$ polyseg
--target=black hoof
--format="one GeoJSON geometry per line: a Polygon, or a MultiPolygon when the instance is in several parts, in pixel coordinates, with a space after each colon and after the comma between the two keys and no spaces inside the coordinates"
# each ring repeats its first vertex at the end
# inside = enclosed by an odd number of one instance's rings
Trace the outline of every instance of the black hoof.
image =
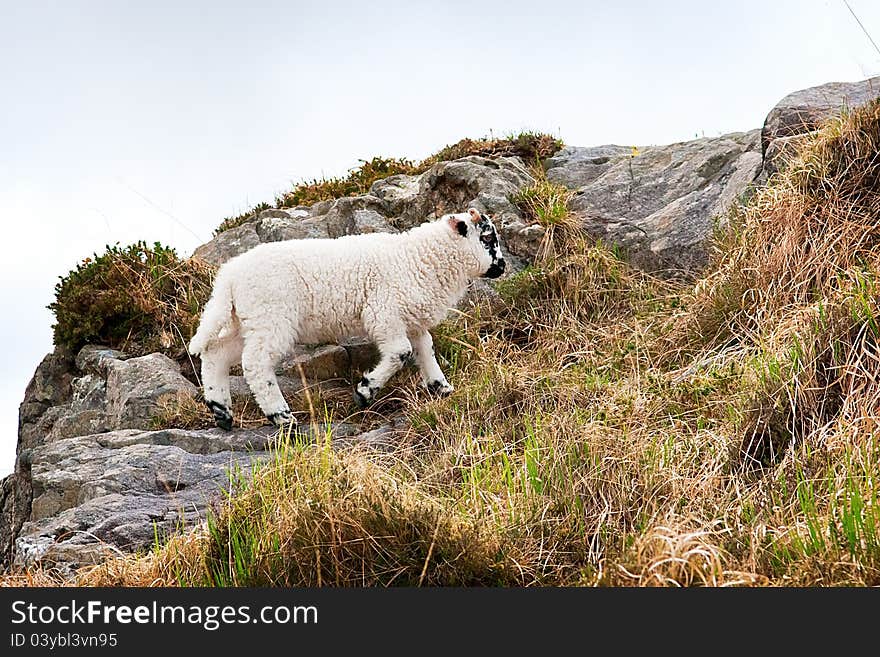
{"type": "Polygon", "coordinates": [[[291,423],[295,423],[296,421],[293,415],[288,411],[283,411],[281,412],[267,415],[267,419],[275,425],[282,428],[287,426],[291,423]]]}
{"type": "Polygon", "coordinates": [[[362,409],[367,407],[370,403],[370,400],[357,389],[355,389],[353,395],[354,402],[362,409]]]}
{"type": "Polygon", "coordinates": [[[233,426],[233,416],[229,409],[224,405],[214,401],[208,401],[206,404],[213,415],[217,426],[226,431],[231,431],[233,426]]]}
{"type": "Polygon", "coordinates": [[[436,380],[427,384],[426,388],[431,393],[443,397],[450,395],[454,390],[451,385],[444,381],[440,380],[436,380]]]}

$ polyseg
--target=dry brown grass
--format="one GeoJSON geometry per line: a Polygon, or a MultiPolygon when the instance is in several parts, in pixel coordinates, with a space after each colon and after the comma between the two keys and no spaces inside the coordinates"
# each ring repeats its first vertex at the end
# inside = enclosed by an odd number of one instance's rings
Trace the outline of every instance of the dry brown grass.
{"type": "Polygon", "coordinates": [[[745,458],[764,462],[778,458],[792,439],[806,440],[839,424],[871,435],[880,399],[878,357],[878,297],[876,283],[880,253],[880,100],[832,121],[808,141],[787,167],[731,218],[732,224],[720,246],[716,267],[686,300],[685,309],[670,320],[672,342],[686,345],[685,356],[690,360],[697,351],[710,356],[727,346],[727,354],[717,358],[747,363],[754,383],[747,416],[750,429],[741,447],[745,458]]]}
{"type": "MultiPolygon", "coordinates": [[[[176,393],[164,395],[157,400],[157,412],[153,419],[153,429],[173,428],[196,429],[210,429],[216,426],[215,419],[200,396],[179,391],[176,393]]],[[[255,428],[269,423],[253,399],[238,400],[233,401],[233,412],[236,428],[255,428]]]]}

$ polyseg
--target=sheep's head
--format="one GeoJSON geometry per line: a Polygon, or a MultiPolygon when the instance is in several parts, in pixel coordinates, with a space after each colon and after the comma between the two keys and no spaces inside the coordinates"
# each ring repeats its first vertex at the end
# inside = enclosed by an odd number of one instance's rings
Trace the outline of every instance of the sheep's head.
{"type": "Polygon", "coordinates": [[[464,240],[463,244],[476,259],[478,264],[474,275],[479,277],[496,278],[504,273],[506,265],[504,258],[501,252],[498,234],[495,227],[489,217],[480,213],[476,208],[469,208],[468,212],[450,215],[447,218],[450,228],[464,240]]]}

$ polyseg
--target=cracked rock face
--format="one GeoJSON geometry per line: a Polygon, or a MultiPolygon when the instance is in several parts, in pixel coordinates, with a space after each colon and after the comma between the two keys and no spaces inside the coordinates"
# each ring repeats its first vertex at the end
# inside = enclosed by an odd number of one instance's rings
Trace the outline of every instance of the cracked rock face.
{"type": "Polygon", "coordinates": [[[633,264],[647,270],[673,274],[697,271],[707,263],[707,239],[711,234],[714,224],[739,197],[747,192],[761,170],[762,160],[758,130],[662,146],[652,146],[635,151],[631,148],[612,145],[589,148],[567,147],[546,163],[547,177],[576,191],[569,207],[581,220],[587,232],[605,242],[623,246],[633,264]]]}
{"type": "Polygon", "coordinates": [[[22,527],[16,541],[15,566],[26,567],[38,562],[74,566],[97,562],[111,554],[148,549],[159,538],[166,537],[182,527],[190,526],[204,519],[207,508],[227,488],[237,471],[247,475],[255,463],[265,457],[268,443],[276,433],[270,426],[258,429],[224,432],[220,430],[198,431],[175,429],[156,431],[123,430],[59,440],[36,449],[32,474],[33,498],[30,518],[22,527]]]}
{"type": "MultiPolygon", "coordinates": [[[[96,563],[114,554],[148,549],[179,530],[203,522],[208,511],[237,478],[250,476],[254,467],[268,457],[268,448],[278,432],[272,426],[231,431],[170,429],[149,431],[126,429],[59,440],[34,450],[31,476],[33,497],[29,519],[23,524],[15,540],[14,566],[23,568],[39,563],[70,568],[96,563]]],[[[368,432],[362,440],[355,427],[342,423],[328,428],[333,440],[373,443],[389,430],[368,432]]],[[[297,431],[307,438],[327,435],[328,426],[301,426],[297,431]]]]}

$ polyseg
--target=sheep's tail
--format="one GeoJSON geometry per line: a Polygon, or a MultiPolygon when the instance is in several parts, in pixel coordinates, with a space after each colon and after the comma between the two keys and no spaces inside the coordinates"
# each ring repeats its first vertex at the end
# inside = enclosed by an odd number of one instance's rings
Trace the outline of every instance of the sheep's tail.
{"type": "Polygon", "coordinates": [[[193,355],[202,354],[210,342],[217,340],[237,330],[236,320],[231,286],[221,277],[217,278],[212,295],[203,310],[199,326],[188,347],[189,353],[193,355]]]}

